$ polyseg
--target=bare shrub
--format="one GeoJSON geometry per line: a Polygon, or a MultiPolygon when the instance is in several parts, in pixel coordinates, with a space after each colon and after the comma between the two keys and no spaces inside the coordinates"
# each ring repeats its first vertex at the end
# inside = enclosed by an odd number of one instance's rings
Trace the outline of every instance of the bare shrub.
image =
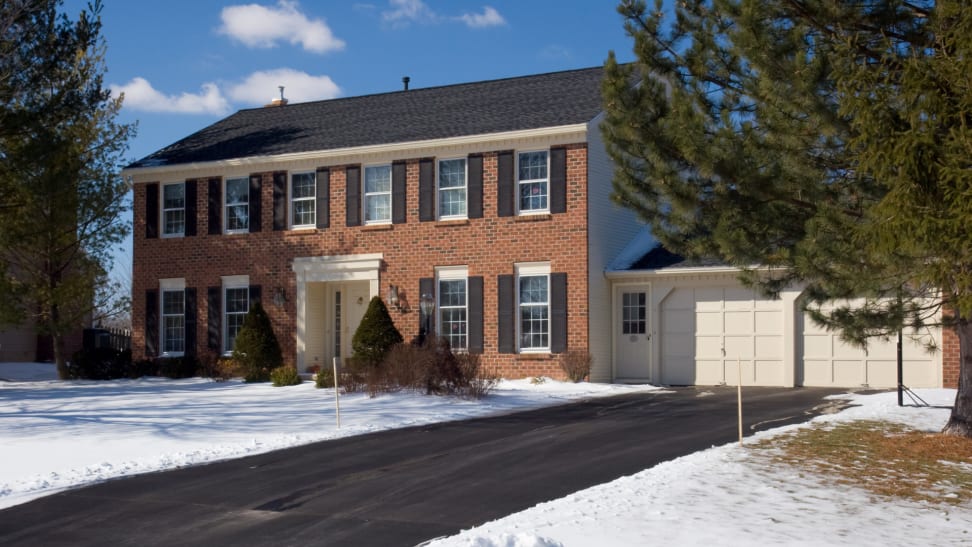
{"type": "Polygon", "coordinates": [[[456,355],[456,360],[461,374],[466,381],[465,387],[460,390],[460,394],[465,397],[475,399],[481,399],[487,396],[490,391],[496,386],[500,378],[493,370],[488,370],[482,367],[480,356],[477,354],[461,353],[456,355]]]}
{"type": "Polygon", "coordinates": [[[577,383],[583,381],[589,376],[593,361],[593,356],[586,350],[569,350],[561,355],[559,360],[561,368],[572,382],[577,383]]]}

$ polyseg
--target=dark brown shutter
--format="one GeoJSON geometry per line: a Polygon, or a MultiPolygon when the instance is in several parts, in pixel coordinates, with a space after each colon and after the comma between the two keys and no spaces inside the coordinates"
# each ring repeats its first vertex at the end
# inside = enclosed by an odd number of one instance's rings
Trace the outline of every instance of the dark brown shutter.
{"type": "Polygon", "coordinates": [[[513,275],[499,275],[497,279],[498,301],[497,319],[498,329],[498,336],[497,340],[499,353],[515,353],[516,349],[515,338],[515,291],[513,275]]]}
{"type": "Polygon", "coordinates": [[[184,304],[185,308],[184,317],[184,346],[184,354],[188,356],[195,356],[197,352],[196,343],[197,338],[196,334],[197,318],[197,293],[195,288],[185,288],[184,297],[184,304]]]}
{"type": "Polygon", "coordinates": [[[157,238],[159,234],[159,215],[160,185],[157,183],[146,184],[145,219],[145,235],[146,239],[150,239],[157,238]]]}
{"type": "Polygon", "coordinates": [[[467,307],[468,319],[468,352],[480,354],[484,351],[483,283],[484,278],[481,276],[468,277],[467,307]]]}
{"type": "Polygon", "coordinates": [[[319,168],[316,173],[316,227],[319,229],[324,229],[329,227],[330,212],[329,205],[330,183],[330,171],[326,168],[319,168]]]}
{"type": "Polygon", "coordinates": [[[361,193],[360,166],[351,166],[346,169],[346,226],[359,226],[361,223],[361,193]]]}
{"type": "Polygon", "coordinates": [[[551,285],[550,300],[551,306],[550,341],[551,353],[564,353],[567,349],[567,273],[550,273],[551,285]]]}
{"type": "Polygon", "coordinates": [[[467,160],[467,169],[468,173],[467,188],[467,214],[468,218],[483,218],[483,158],[481,154],[475,154],[469,156],[467,160]]]}
{"type": "Polygon", "coordinates": [[[210,350],[222,353],[221,342],[221,318],[222,290],[220,286],[208,287],[207,292],[207,346],[210,350]]]}
{"type": "Polygon", "coordinates": [[[262,289],[261,285],[250,285],[248,289],[249,291],[248,295],[249,297],[249,308],[247,309],[252,309],[256,304],[260,304],[262,307],[262,289]]]}
{"type": "Polygon", "coordinates": [[[281,231],[287,229],[287,172],[274,172],[273,177],[273,231],[281,231]]]}
{"type": "Polygon", "coordinates": [[[392,163],[392,222],[396,224],[406,223],[407,187],[407,164],[403,161],[397,161],[392,163]]]}
{"type": "Polygon", "coordinates": [[[550,196],[549,209],[551,213],[564,213],[567,209],[567,197],[566,172],[567,168],[566,157],[566,148],[552,148],[550,151],[550,163],[549,196],[550,196]]]}
{"type": "Polygon", "coordinates": [[[435,206],[436,201],[435,196],[436,192],[434,170],[434,160],[430,158],[424,158],[419,161],[419,221],[432,221],[436,219],[435,206]]]}
{"type": "Polygon", "coordinates": [[[156,357],[159,353],[158,349],[159,339],[159,292],[156,290],[147,290],[145,294],[145,351],[146,357],[156,357]]]}
{"type": "Polygon", "coordinates": [[[262,204],[261,195],[262,175],[251,175],[249,182],[248,226],[248,232],[255,233],[262,231],[262,204]]]}
{"type": "Polygon", "coordinates": [[[497,202],[497,215],[501,217],[509,216],[513,216],[515,212],[514,200],[516,194],[515,189],[513,151],[504,151],[497,154],[498,167],[497,202]]]}
{"type": "MultiPolygon", "coordinates": [[[[419,330],[420,334],[433,335],[435,332],[435,324],[434,317],[437,306],[433,307],[432,314],[428,318],[423,314],[419,305],[419,330]],[[428,332],[424,331],[425,325],[428,325],[428,332]]],[[[423,296],[428,294],[435,302],[435,283],[434,278],[419,278],[419,289],[417,302],[415,304],[420,304],[423,296]]]]}
{"type": "Polygon", "coordinates": [[[185,236],[197,236],[197,180],[187,180],[185,183],[185,236]]]}
{"type": "Polygon", "coordinates": [[[222,188],[221,179],[217,178],[211,178],[208,182],[208,235],[219,235],[222,231],[221,213],[222,209],[222,188]]]}

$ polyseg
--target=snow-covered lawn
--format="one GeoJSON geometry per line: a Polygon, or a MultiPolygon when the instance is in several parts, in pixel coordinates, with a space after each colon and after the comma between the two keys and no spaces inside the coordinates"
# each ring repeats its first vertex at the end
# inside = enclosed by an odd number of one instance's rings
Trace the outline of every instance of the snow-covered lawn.
{"type": "MultiPolygon", "coordinates": [[[[285,388],[229,382],[150,379],[107,382],[57,382],[51,366],[34,364],[0,364],[0,383],[0,509],[61,490],[114,477],[237,457],[322,440],[391,428],[494,414],[656,387],[514,381],[505,381],[483,402],[409,394],[384,395],[374,399],[358,394],[341,396],[342,428],[335,427],[333,390],[317,390],[311,383],[285,388]]],[[[640,473],[582,491],[432,543],[437,546],[524,547],[631,545],[972,545],[972,505],[924,504],[882,499],[852,487],[825,484],[821,478],[804,470],[772,466],[758,454],[733,442],[656,466],[640,473]]],[[[854,407],[816,421],[890,420],[931,432],[940,429],[948,418],[948,409],[896,407],[896,393],[851,396],[854,407]]],[[[934,406],[951,406],[955,390],[918,390],[919,395],[934,406]]],[[[791,426],[756,435],[763,438],[804,426],[791,426]]]]}

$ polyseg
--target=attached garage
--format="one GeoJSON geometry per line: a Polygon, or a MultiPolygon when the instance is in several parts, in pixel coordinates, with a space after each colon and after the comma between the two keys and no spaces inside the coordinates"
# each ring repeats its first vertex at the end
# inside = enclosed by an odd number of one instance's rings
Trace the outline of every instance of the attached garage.
{"type": "MultiPolygon", "coordinates": [[[[737,269],[717,265],[683,266],[675,263],[607,273],[613,288],[613,379],[617,382],[649,382],[666,385],[736,385],[765,386],[806,386],[891,388],[897,386],[897,363],[896,340],[873,340],[865,350],[842,342],[837,334],[824,330],[799,309],[800,289],[785,290],[778,300],[766,298],[739,283],[737,269]]],[[[942,353],[928,353],[924,345],[931,340],[941,346],[941,330],[932,330],[919,337],[904,333],[904,382],[909,388],[942,386],[942,353]]]]}

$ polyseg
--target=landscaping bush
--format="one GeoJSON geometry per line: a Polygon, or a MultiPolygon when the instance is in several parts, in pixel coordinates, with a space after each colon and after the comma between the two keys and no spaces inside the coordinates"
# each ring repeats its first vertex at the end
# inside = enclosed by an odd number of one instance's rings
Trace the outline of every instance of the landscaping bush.
{"type": "Polygon", "coordinates": [[[302,383],[302,380],[297,370],[294,366],[282,366],[274,369],[270,372],[270,376],[273,386],[277,387],[298,385],[302,383]]]}
{"type": "Polygon", "coordinates": [[[366,375],[366,369],[375,367],[355,358],[350,357],[342,359],[342,365],[339,371],[339,386],[346,393],[353,393],[358,392],[366,387],[365,379],[366,375]]]}
{"type": "Polygon", "coordinates": [[[133,362],[129,371],[128,377],[134,379],[150,376],[158,376],[159,367],[157,361],[153,359],[142,359],[133,362]]]}
{"type": "Polygon", "coordinates": [[[157,375],[173,379],[189,378],[195,376],[198,368],[198,363],[195,358],[188,356],[180,357],[163,357],[157,359],[157,375]]]}
{"type": "Polygon", "coordinates": [[[410,344],[398,344],[391,349],[380,367],[375,368],[382,374],[367,376],[369,394],[375,395],[380,392],[401,389],[423,390],[427,394],[456,395],[463,397],[482,398],[495,387],[498,377],[482,368],[480,356],[476,354],[462,353],[453,353],[447,341],[441,338],[429,337],[422,345],[410,344]]]}
{"type": "Polygon", "coordinates": [[[133,378],[133,370],[130,350],[118,351],[109,347],[83,349],[76,352],[67,366],[68,378],[73,379],[102,380],[110,380],[122,378],[133,378]]]}
{"type": "Polygon", "coordinates": [[[385,356],[394,345],[402,342],[403,338],[395,326],[381,297],[375,296],[371,300],[367,309],[359,325],[352,338],[352,347],[355,360],[373,366],[377,366],[381,364],[385,356]]]}
{"type": "Polygon", "coordinates": [[[326,368],[321,369],[315,374],[314,379],[316,388],[335,388],[333,368],[326,368]]]}
{"type": "Polygon", "coordinates": [[[280,347],[274,332],[269,318],[259,302],[252,304],[236,339],[232,356],[234,360],[238,362],[246,382],[267,382],[270,378],[270,372],[282,365],[282,356],[280,347]]]}
{"type": "Polygon", "coordinates": [[[570,350],[562,354],[559,361],[561,367],[568,379],[575,383],[583,381],[589,376],[593,361],[592,355],[585,350],[570,350]]]}
{"type": "Polygon", "coordinates": [[[456,355],[457,364],[462,376],[466,381],[465,387],[461,390],[460,395],[468,398],[477,399],[481,399],[487,396],[498,383],[500,378],[495,372],[483,368],[481,363],[480,354],[461,353],[456,355]]]}

